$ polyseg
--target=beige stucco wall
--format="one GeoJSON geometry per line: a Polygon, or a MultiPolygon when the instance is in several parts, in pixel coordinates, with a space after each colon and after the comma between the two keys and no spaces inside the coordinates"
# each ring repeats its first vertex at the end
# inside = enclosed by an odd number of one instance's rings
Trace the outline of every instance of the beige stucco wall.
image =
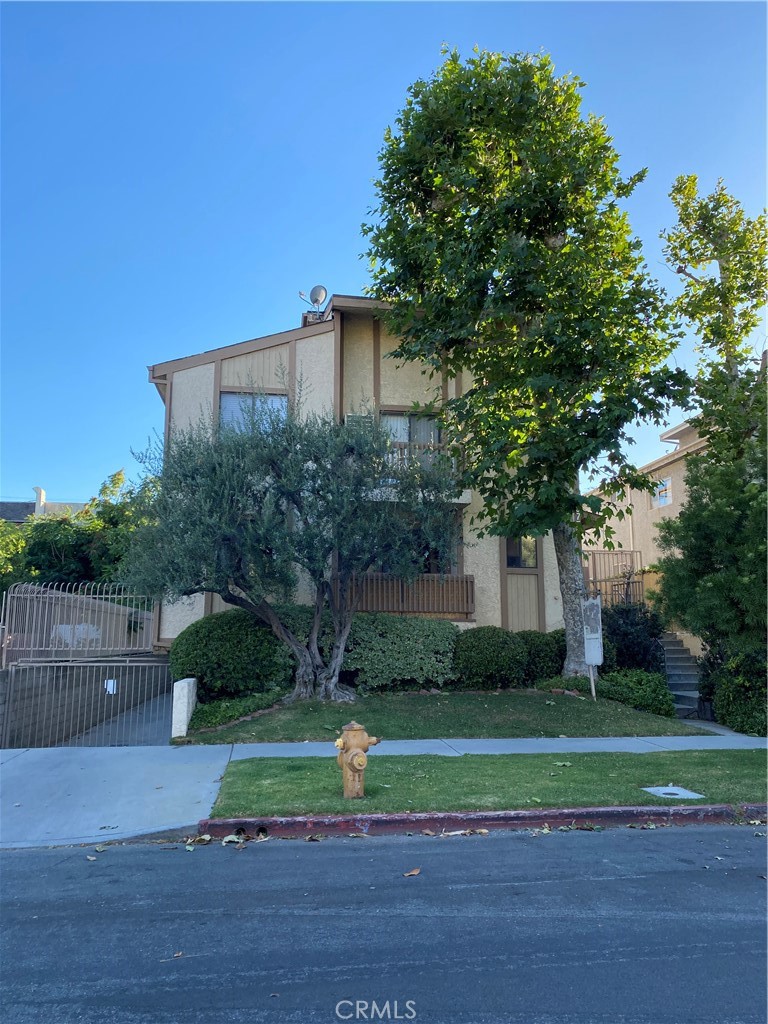
{"type": "Polygon", "coordinates": [[[297,381],[302,384],[301,407],[303,414],[329,414],[333,412],[334,378],[335,374],[334,357],[334,335],[332,330],[327,333],[296,341],[296,367],[297,381]]]}
{"type": "Polygon", "coordinates": [[[424,403],[435,398],[435,387],[439,387],[442,381],[438,378],[430,379],[417,362],[403,362],[386,356],[398,347],[398,342],[384,331],[382,325],[380,341],[381,358],[380,379],[380,401],[381,407],[404,405],[410,406],[414,403],[424,403]]]}
{"type": "Polygon", "coordinates": [[[686,499],[685,472],[686,458],[689,448],[669,460],[658,460],[648,472],[654,480],[670,479],[671,503],[653,509],[651,492],[631,490],[627,500],[620,502],[623,509],[632,509],[632,513],[621,520],[612,520],[610,524],[615,531],[613,540],[617,547],[639,551],[643,566],[654,564],[661,556],[657,538],[657,526],[663,519],[676,517],[686,499]]]}
{"type": "Polygon", "coordinates": [[[480,510],[481,504],[478,497],[474,496],[472,503],[464,511],[464,535],[466,542],[463,553],[464,567],[464,574],[475,576],[475,625],[501,625],[501,575],[500,542],[499,537],[487,536],[481,539],[473,533],[469,524],[471,517],[480,510]]]}
{"type": "Polygon", "coordinates": [[[343,413],[359,413],[372,406],[373,400],[373,319],[369,316],[344,314],[343,390],[343,413]]]}
{"type": "Polygon", "coordinates": [[[214,362],[175,371],[172,378],[171,429],[187,430],[204,418],[210,419],[214,403],[214,362]]]}
{"type": "Polygon", "coordinates": [[[205,600],[204,595],[198,594],[190,597],[182,598],[178,601],[173,603],[162,601],[160,615],[159,638],[163,640],[173,639],[185,628],[193,622],[203,617],[205,600]]]}

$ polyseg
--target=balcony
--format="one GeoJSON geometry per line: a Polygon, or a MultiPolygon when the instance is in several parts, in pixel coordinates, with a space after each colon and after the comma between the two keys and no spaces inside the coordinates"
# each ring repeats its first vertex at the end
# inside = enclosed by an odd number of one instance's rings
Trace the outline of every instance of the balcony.
{"type": "Polygon", "coordinates": [[[433,574],[421,574],[411,583],[406,583],[391,574],[371,572],[357,578],[363,588],[358,611],[406,615],[420,615],[426,617],[466,621],[474,619],[475,603],[474,577],[433,574]]]}
{"type": "Polygon", "coordinates": [[[423,466],[429,465],[436,459],[438,455],[446,450],[445,446],[435,443],[421,444],[406,442],[391,441],[390,450],[387,456],[388,464],[399,467],[404,467],[416,462],[423,466]]]}

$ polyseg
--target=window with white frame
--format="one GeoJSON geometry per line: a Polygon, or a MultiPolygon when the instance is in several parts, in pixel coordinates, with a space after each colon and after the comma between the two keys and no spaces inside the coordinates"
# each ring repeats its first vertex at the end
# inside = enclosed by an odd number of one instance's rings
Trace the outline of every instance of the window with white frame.
{"type": "Polygon", "coordinates": [[[651,508],[659,508],[671,504],[672,500],[671,485],[671,478],[665,478],[657,482],[655,491],[651,494],[651,508]]]}
{"type": "Polygon", "coordinates": [[[220,396],[220,412],[219,421],[221,426],[237,430],[243,430],[254,413],[258,412],[260,406],[273,411],[283,418],[287,415],[288,403],[287,395],[268,394],[248,392],[222,392],[220,396]]]}

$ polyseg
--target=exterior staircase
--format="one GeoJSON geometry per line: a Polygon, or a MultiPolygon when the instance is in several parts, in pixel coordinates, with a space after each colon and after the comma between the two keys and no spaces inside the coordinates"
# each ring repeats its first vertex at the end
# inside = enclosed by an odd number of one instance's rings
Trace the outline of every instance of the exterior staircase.
{"type": "Polygon", "coordinates": [[[667,681],[674,700],[676,713],[679,718],[698,718],[699,688],[699,670],[697,660],[675,633],[665,633],[660,639],[665,655],[667,681]]]}

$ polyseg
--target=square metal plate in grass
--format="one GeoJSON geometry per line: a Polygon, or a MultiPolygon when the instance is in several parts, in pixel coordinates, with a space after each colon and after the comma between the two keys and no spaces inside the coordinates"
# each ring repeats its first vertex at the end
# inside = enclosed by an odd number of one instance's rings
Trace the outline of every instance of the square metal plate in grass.
{"type": "Polygon", "coordinates": [[[673,786],[657,786],[655,787],[642,787],[644,791],[656,796],[674,799],[701,799],[705,796],[681,787],[673,786]]]}

